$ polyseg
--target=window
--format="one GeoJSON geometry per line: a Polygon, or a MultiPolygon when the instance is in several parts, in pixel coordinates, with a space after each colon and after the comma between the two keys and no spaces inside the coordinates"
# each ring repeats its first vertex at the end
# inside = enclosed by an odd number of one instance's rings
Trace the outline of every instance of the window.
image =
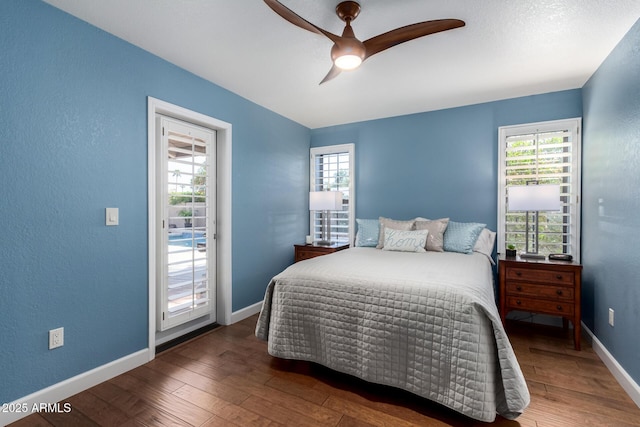
{"type": "MultiPolygon", "coordinates": [[[[354,144],[344,144],[310,149],[310,191],[339,191],[343,193],[343,210],[330,213],[330,221],[332,240],[348,243],[353,242],[354,219],[355,215],[354,154],[354,144]]],[[[321,228],[322,220],[320,212],[310,212],[310,230],[314,241],[321,239],[321,228]]]]}
{"type": "Polygon", "coordinates": [[[159,257],[157,278],[159,282],[158,329],[165,330],[205,315],[213,314],[215,306],[215,258],[215,131],[166,117],[159,116],[161,148],[158,152],[159,157],[158,196],[158,252],[159,257]]]}
{"type": "Polygon", "coordinates": [[[526,230],[527,216],[535,213],[508,212],[508,187],[514,185],[524,185],[531,183],[560,185],[562,210],[555,212],[540,212],[538,217],[539,243],[538,252],[545,255],[552,253],[562,253],[571,254],[576,260],[580,260],[580,158],[580,135],[581,118],[499,128],[499,183],[498,216],[498,252],[503,252],[506,244],[514,244],[519,252],[524,251],[526,233],[534,230],[526,230]]]}

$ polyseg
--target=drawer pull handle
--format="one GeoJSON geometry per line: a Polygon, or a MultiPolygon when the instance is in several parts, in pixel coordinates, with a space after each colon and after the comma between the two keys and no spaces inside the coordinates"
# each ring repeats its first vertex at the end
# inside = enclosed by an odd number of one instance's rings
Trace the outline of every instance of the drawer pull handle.
{"type": "Polygon", "coordinates": [[[562,311],[562,306],[561,305],[557,305],[557,307],[556,307],[558,311],[562,311]]]}
{"type": "Polygon", "coordinates": [[[516,289],[518,291],[522,291],[522,287],[521,286],[517,286],[516,289]]]}
{"type": "Polygon", "coordinates": [[[522,274],[522,272],[521,271],[517,271],[514,273],[518,276],[521,276],[522,274]]]}
{"type": "Polygon", "coordinates": [[[521,301],[520,300],[516,300],[516,304],[519,305],[521,305],[521,301]]]}
{"type": "Polygon", "coordinates": [[[562,280],[562,277],[564,276],[560,275],[556,275],[556,279],[558,280],[562,280]]]}
{"type": "Polygon", "coordinates": [[[563,291],[559,289],[556,291],[556,293],[558,296],[562,296],[563,295],[563,291]]]}

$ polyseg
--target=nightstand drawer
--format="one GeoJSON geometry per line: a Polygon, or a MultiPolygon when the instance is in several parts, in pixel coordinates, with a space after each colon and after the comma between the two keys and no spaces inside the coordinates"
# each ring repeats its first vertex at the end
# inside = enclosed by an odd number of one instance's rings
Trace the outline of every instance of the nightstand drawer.
{"type": "Polygon", "coordinates": [[[571,286],[555,286],[535,284],[524,282],[508,282],[506,286],[506,292],[508,296],[527,297],[527,296],[541,298],[546,298],[554,300],[561,300],[574,301],[574,288],[571,286]]]}
{"type": "Polygon", "coordinates": [[[321,252],[316,250],[312,250],[298,249],[295,253],[295,262],[299,261],[312,258],[326,254],[328,252],[321,252]]]}
{"type": "Polygon", "coordinates": [[[507,296],[507,306],[512,309],[557,315],[574,315],[574,306],[573,302],[557,301],[541,300],[530,298],[522,298],[514,296],[507,296]]]}
{"type": "Polygon", "coordinates": [[[511,267],[513,268],[507,268],[506,273],[506,278],[509,280],[523,280],[548,283],[574,284],[574,273],[571,271],[566,272],[562,271],[556,271],[540,269],[534,269],[511,267]]]}

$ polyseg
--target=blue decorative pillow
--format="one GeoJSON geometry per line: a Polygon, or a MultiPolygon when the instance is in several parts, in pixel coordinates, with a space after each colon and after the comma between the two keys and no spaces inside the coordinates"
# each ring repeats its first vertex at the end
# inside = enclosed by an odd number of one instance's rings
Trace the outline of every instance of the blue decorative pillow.
{"type": "Polygon", "coordinates": [[[444,251],[464,253],[469,254],[473,252],[473,249],[480,234],[487,224],[475,223],[462,223],[450,221],[444,234],[444,251]]]}
{"type": "Polygon", "coordinates": [[[357,232],[355,242],[355,247],[374,247],[378,244],[379,234],[379,219],[356,219],[357,225],[357,232]]]}

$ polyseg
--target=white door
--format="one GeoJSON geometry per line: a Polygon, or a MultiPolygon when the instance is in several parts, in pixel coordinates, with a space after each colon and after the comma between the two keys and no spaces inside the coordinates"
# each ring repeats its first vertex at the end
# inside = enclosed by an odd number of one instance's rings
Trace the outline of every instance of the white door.
{"type": "Polygon", "coordinates": [[[157,268],[158,292],[157,329],[163,331],[208,314],[215,321],[216,257],[216,204],[216,169],[216,135],[215,131],[174,119],[158,115],[156,120],[159,139],[157,189],[157,231],[158,253],[157,268]]]}

